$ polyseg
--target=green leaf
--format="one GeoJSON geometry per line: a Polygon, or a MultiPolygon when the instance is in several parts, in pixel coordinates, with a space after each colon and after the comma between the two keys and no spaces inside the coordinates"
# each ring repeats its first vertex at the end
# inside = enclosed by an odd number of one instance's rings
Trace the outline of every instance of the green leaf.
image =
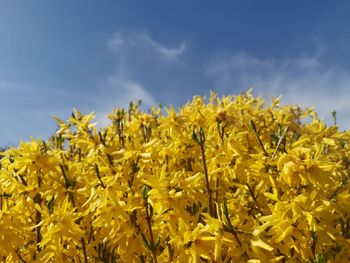
{"type": "Polygon", "coordinates": [[[324,255],[322,254],[317,254],[314,260],[314,263],[326,263],[326,259],[324,255]]]}
{"type": "Polygon", "coordinates": [[[142,196],[144,201],[147,202],[149,190],[148,186],[145,185],[142,189],[142,196]]]}
{"type": "Polygon", "coordinates": [[[251,118],[249,122],[251,128],[255,131],[253,132],[257,132],[255,124],[251,118]]]}
{"type": "Polygon", "coordinates": [[[53,212],[55,202],[55,198],[53,195],[49,201],[48,200],[47,206],[49,213],[52,214],[53,212]]]}
{"type": "Polygon", "coordinates": [[[149,213],[151,219],[153,216],[153,209],[152,205],[148,203],[149,213]]]}
{"type": "Polygon", "coordinates": [[[192,138],[198,145],[199,143],[199,141],[197,135],[195,131],[193,131],[192,134],[192,138]]]}
{"type": "Polygon", "coordinates": [[[100,177],[100,174],[98,165],[95,163],[95,170],[97,177],[100,177]]]}
{"type": "Polygon", "coordinates": [[[155,250],[159,247],[160,243],[160,236],[158,236],[154,247],[155,250]]]}
{"type": "Polygon", "coordinates": [[[226,201],[224,201],[222,205],[220,206],[222,206],[222,210],[226,218],[226,220],[229,216],[228,215],[228,211],[226,201]]]}
{"type": "Polygon", "coordinates": [[[142,232],[141,235],[141,236],[144,243],[147,248],[152,251],[152,246],[150,242],[142,232]]]}

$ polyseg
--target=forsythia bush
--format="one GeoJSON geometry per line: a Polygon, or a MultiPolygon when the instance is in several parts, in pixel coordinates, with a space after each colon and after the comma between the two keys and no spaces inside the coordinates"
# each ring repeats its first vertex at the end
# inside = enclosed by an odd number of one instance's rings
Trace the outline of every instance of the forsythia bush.
{"type": "Polygon", "coordinates": [[[279,106],[279,99],[273,99],[270,106],[248,92],[238,96],[219,98],[213,93],[208,100],[197,96],[177,112],[172,107],[153,109],[148,113],[142,112],[136,104],[131,104],[128,110],[116,109],[109,116],[113,124],[98,130],[92,122],[94,114],[84,115],[75,110],[67,122],[57,119],[60,129],[48,140],[31,140],[1,153],[0,188],[0,259],[4,262],[299,262],[350,262],[350,188],[349,184],[350,144],[350,131],[340,132],[336,125],[327,127],[312,110],[304,110],[294,106],[279,106]],[[312,118],[308,123],[304,117],[312,118]]]}

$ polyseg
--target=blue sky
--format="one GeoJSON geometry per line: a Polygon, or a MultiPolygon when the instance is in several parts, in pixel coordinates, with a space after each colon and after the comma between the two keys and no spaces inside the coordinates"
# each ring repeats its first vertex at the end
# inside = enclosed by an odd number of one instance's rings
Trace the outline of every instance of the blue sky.
{"type": "Polygon", "coordinates": [[[268,1],[207,1],[203,0],[183,1],[154,1],[30,0],[26,1],[12,0],[0,1],[0,104],[1,118],[0,145],[16,144],[21,140],[28,140],[30,136],[45,138],[55,132],[56,124],[52,117],[54,114],[66,120],[74,107],[85,113],[94,111],[100,124],[106,123],[105,115],[115,107],[127,106],[130,100],[142,99],[145,108],[159,104],[180,106],[195,95],[208,95],[211,90],[225,95],[236,94],[254,86],[254,95],[275,96],[283,95],[283,102],[315,107],[321,117],[330,122],[332,109],[338,110],[338,121],[344,129],[350,128],[350,55],[349,47],[350,39],[350,1],[282,1],[278,0],[268,1]]]}

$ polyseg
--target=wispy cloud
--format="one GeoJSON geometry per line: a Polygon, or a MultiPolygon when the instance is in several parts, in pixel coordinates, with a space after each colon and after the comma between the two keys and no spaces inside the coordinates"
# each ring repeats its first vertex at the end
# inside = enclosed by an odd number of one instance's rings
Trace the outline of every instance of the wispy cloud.
{"type": "Polygon", "coordinates": [[[153,38],[151,38],[148,34],[139,32],[135,32],[127,34],[123,34],[122,32],[116,32],[113,37],[109,39],[107,43],[108,47],[116,51],[120,51],[122,47],[132,46],[137,48],[148,49],[148,50],[156,53],[160,57],[164,59],[171,60],[176,60],[180,55],[184,53],[186,49],[186,43],[181,43],[174,47],[172,46],[167,46],[157,41],[153,38]]]}
{"type": "MultiPolygon", "coordinates": [[[[161,78],[154,73],[167,72],[167,68],[172,67],[179,64],[174,62],[178,62],[179,56],[185,52],[186,46],[182,43],[176,47],[169,47],[158,42],[147,34],[138,32],[127,33],[117,32],[107,42],[107,47],[114,52],[116,67],[115,71],[108,75],[103,83],[100,84],[98,95],[95,100],[96,118],[100,125],[104,125],[108,123],[107,115],[114,107],[128,107],[129,103],[141,99],[143,108],[147,109],[157,105],[156,96],[152,95],[155,89],[153,86],[153,91],[147,88],[147,83],[152,83],[161,78]]],[[[161,91],[158,90],[158,96],[161,91]]]]}
{"type": "Polygon", "coordinates": [[[121,76],[113,76],[109,78],[109,83],[111,86],[118,87],[117,91],[118,93],[118,104],[122,107],[126,107],[129,103],[131,101],[135,101],[142,98],[142,100],[145,106],[151,106],[156,104],[155,100],[138,82],[126,79],[121,76]]]}
{"type": "Polygon", "coordinates": [[[304,107],[314,106],[320,117],[323,117],[329,124],[331,121],[331,111],[337,109],[339,121],[342,128],[350,128],[350,104],[348,100],[350,96],[350,73],[348,70],[334,66],[329,66],[323,63],[319,55],[293,58],[275,59],[263,59],[255,57],[245,53],[239,53],[235,54],[227,55],[217,57],[210,62],[207,68],[207,74],[215,79],[216,86],[218,90],[224,93],[229,93],[236,89],[246,90],[253,86],[255,94],[267,97],[271,95],[276,96],[282,95],[282,102],[287,103],[298,104],[304,107]]]}
{"type": "Polygon", "coordinates": [[[182,43],[177,47],[168,47],[164,45],[161,44],[152,38],[147,34],[141,33],[134,33],[130,36],[129,41],[132,45],[137,46],[143,47],[150,48],[152,49],[162,57],[168,59],[172,60],[175,59],[183,53],[184,53],[186,47],[184,43],[182,43]]]}
{"type": "Polygon", "coordinates": [[[125,43],[125,41],[121,32],[115,32],[112,38],[107,41],[107,45],[110,49],[117,50],[122,47],[125,43]]]}
{"type": "Polygon", "coordinates": [[[69,118],[71,110],[75,108],[85,113],[95,112],[97,121],[100,127],[109,123],[106,115],[116,107],[128,107],[129,102],[141,99],[144,107],[149,108],[154,105],[157,105],[153,97],[136,81],[129,80],[124,74],[123,66],[121,65],[115,75],[107,76],[105,83],[92,92],[82,92],[29,85],[13,81],[0,81],[0,91],[2,95],[0,98],[0,110],[2,113],[2,125],[4,129],[0,130],[0,135],[2,142],[6,142],[5,146],[8,144],[18,144],[18,139],[28,140],[30,136],[39,137],[45,139],[49,136],[54,133],[57,126],[53,116],[56,115],[63,119],[69,118]]]}
{"type": "Polygon", "coordinates": [[[96,118],[100,127],[109,123],[107,116],[115,107],[122,107],[127,108],[131,101],[135,102],[141,99],[143,107],[150,108],[157,105],[156,101],[150,93],[137,82],[126,78],[120,73],[115,73],[117,74],[109,77],[104,88],[109,97],[103,96],[99,98],[100,104],[96,111],[96,118]]]}

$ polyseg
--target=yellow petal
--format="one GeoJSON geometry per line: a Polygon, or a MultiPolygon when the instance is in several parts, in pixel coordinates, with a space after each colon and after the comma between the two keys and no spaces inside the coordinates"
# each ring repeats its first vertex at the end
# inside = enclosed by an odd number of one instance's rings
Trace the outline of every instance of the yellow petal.
{"type": "Polygon", "coordinates": [[[260,239],[255,239],[257,240],[251,240],[252,246],[260,247],[261,248],[267,250],[271,252],[274,248],[266,243],[260,239]]]}

